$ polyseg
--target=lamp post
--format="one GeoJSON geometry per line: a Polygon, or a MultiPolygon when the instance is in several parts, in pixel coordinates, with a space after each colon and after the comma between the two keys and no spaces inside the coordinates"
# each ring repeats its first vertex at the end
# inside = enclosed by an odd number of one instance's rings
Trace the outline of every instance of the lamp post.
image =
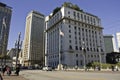
{"type": "Polygon", "coordinates": [[[62,60],[60,59],[62,59],[61,48],[61,38],[62,36],[63,38],[64,34],[59,27],[59,60],[58,69],[61,70],[63,66],[62,64],[62,60]]]}
{"type": "Polygon", "coordinates": [[[15,67],[17,67],[18,61],[18,59],[20,48],[22,45],[22,40],[20,44],[21,33],[21,31],[18,36],[18,41],[17,39],[15,44],[16,54],[16,63],[15,67]]]}
{"type": "Polygon", "coordinates": [[[99,56],[99,64],[100,62],[99,70],[101,70],[101,58],[100,47],[102,46],[98,46],[98,50],[99,54],[98,52],[99,56]]]}
{"type": "Polygon", "coordinates": [[[86,53],[85,46],[85,42],[83,42],[82,53],[83,51],[84,63],[84,69],[86,72],[86,53]]]}

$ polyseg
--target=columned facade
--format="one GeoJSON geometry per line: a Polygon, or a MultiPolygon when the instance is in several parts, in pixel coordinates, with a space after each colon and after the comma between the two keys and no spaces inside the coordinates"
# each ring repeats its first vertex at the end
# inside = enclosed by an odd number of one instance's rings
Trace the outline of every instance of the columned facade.
{"type": "Polygon", "coordinates": [[[46,47],[45,52],[46,66],[48,66],[57,67],[61,59],[61,64],[65,66],[73,67],[78,66],[78,67],[82,67],[87,64],[91,62],[106,62],[105,55],[104,43],[103,36],[103,28],[101,27],[101,23],[100,18],[99,18],[96,16],[89,13],[87,13],[81,10],[80,11],[70,8],[62,6],[58,12],[54,14],[50,14],[50,15],[46,17],[46,38],[45,49],[46,47]]]}

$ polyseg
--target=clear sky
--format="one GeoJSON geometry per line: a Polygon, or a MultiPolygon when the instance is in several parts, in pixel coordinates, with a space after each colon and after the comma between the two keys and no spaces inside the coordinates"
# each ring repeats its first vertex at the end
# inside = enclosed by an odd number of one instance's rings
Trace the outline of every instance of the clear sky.
{"type": "Polygon", "coordinates": [[[0,2],[2,2],[13,8],[12,10],[13,10],[11,22],[10,31],[9,37],[8,48],[9,49],[15,46],[14,45],[14,44],[18,37],[18,33],[20,32],[22,33],[21,37],[22,41],[24,39],[25,27],[25,23],[27,14],[32,10],[34,10],[38,11],[46,16],[50,14],[53,10],[55,8],[60,6],[65,2],[70,2],[74,4],[76,4],[82,9],[87,12],[95,15],[99,17],[100,18],[101,18],[102,27],[104,28],[103,32],[105,33],[103,34],[115,34],[116,32],[120,32],[120,0],[0,0],[0,2]]]}

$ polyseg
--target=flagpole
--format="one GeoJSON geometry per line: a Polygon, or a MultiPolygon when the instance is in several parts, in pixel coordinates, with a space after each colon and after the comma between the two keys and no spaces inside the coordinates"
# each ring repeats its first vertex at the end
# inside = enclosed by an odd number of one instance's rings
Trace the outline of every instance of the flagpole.
{"type": "Polygon", "coordinates": [[[58,66],[59,70],[61,70],[61,41],[60,43],[61,40],[60,29],[59,27],[59,66],[58,64],[59,68],[58,66]]]}

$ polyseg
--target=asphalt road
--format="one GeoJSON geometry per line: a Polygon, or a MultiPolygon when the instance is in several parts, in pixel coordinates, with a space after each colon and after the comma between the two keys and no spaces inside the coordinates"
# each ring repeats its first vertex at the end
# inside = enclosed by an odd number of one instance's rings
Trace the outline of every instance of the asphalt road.
{"type": "Polygon", "coordinates": [[[47,71],[33,70],[25,70],[27,71],[22,71],[21,70],[20,75],[27,79],[32,80],[120,80],[120,72],[79,72],[73,71],[75,72],[69,71],[47,71]]]}

